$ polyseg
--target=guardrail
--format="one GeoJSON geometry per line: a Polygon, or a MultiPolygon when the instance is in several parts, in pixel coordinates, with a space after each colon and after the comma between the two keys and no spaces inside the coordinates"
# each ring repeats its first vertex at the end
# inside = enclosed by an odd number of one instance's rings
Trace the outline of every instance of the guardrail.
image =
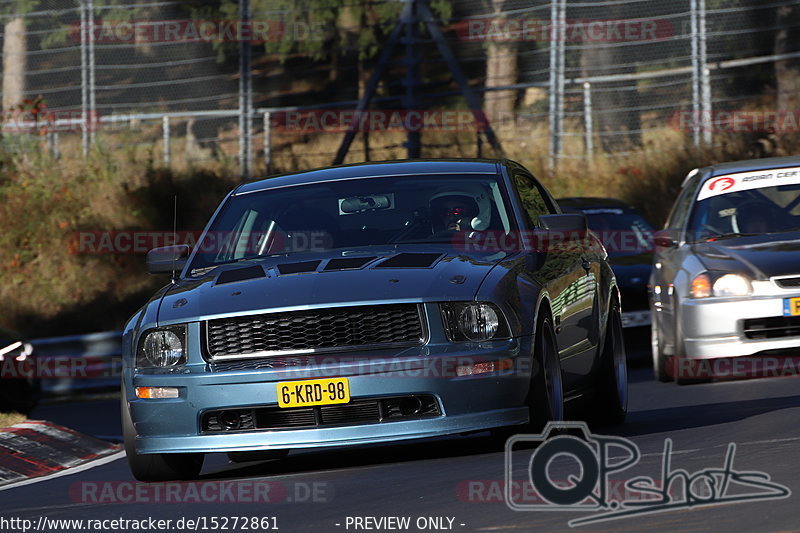
{"type": "Polygon", "coordinates": [[[36,339],[28,341],[34,348],[34,353],[37,363],[37,375],[41,376],[42,390],[45,395],[63,395],[77,392],[109,390],[118,389],[121,375],[121,351],[122,331],[113,331],[82,335],[36,339]]]}

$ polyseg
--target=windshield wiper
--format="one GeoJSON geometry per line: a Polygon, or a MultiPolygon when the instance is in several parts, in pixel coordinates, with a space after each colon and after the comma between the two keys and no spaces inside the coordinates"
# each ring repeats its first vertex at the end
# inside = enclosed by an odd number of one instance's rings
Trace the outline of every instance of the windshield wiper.
{"type": "Polygon", "coordinates": [[[703,239],[706,243],[707,242],[723,239],[761,235],[761,233],[753,233],[733,232],[728,233],[724,233],[710,236],[703,239]]]}

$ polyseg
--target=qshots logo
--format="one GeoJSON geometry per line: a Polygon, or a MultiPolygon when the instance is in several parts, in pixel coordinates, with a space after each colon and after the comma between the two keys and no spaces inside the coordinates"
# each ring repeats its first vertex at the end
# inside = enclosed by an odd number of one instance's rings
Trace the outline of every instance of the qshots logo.
{"type": "Polygon", "coordinates": [[[627,472],[623,491],[619,490],[620,473],[634,468],[642,457],[638,446],[632,441],[623,437],[592,434],[584,422],[547,423],[542,434],[515,435],[506,442],[504,496],[507,506],[516,511],[557,511],[594,513],[589,516],[570,520],[568,524],[572,527],[592,523],[681,509],[759,500],[785,499],[792,495],[790,489],[772,481],[769,474],[757,471],[739,471],[734,468],[736,445],[729,442],[727,452],[718,465],[691,472],[676,466],[672,456],[672,439],[665,439],[659,479],[627,472]],[[525,497],[526,491],[514,490],[518,486],[531,486],[537,498],[525,497]],[[531,453],[526,446],[537,445],[531,453]]]}

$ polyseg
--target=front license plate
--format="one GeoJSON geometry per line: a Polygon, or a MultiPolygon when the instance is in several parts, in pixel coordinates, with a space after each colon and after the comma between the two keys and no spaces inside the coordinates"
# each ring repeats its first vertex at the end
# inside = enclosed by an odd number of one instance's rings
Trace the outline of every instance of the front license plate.
{"type": "Polygon", "coordinates": [[[348,403],[350,399],[349,383],[347,378],[334,378],[330,379],[309,380],[286,382],[277,383],[277,391],[279,407],[284,408],[348,403]]]}
{"type": "Polygon", "coordinates": [[[800,315],[800,297],[794,297],[792,298],[784,298],[783,312],[784,316],[796,316],[800,315]]]}

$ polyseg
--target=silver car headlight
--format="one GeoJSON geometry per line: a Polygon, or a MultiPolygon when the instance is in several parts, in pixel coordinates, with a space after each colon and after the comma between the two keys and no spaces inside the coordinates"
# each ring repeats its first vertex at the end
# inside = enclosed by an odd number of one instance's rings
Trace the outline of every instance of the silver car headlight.
{"type": "Polygon", "coordinates": [[[721,297],[742,296],[746,296],[752,293],[752,287],[751,280],[747,277],[741,274],[717,272],[704,272],[695,277],[692,281],[690,292],[691,298],[721,297]]]}
{"type": "Polygon", "coordinates": [[[462,303],[445,303],[441,304],[442,315],[448,339],[455,342],[492,340],[510,338],[510,333],[508,324],[501,310],[493,304],[482,302],[464,302],[462,303]]]}
{"type": "Polygon", "coordinates": [[[158,367],[163,368],[177,366],[186,362],[186,325],[179,325],[148,330],[140,339],[137,352],[136,363],[136,368],[158,367]]]}

